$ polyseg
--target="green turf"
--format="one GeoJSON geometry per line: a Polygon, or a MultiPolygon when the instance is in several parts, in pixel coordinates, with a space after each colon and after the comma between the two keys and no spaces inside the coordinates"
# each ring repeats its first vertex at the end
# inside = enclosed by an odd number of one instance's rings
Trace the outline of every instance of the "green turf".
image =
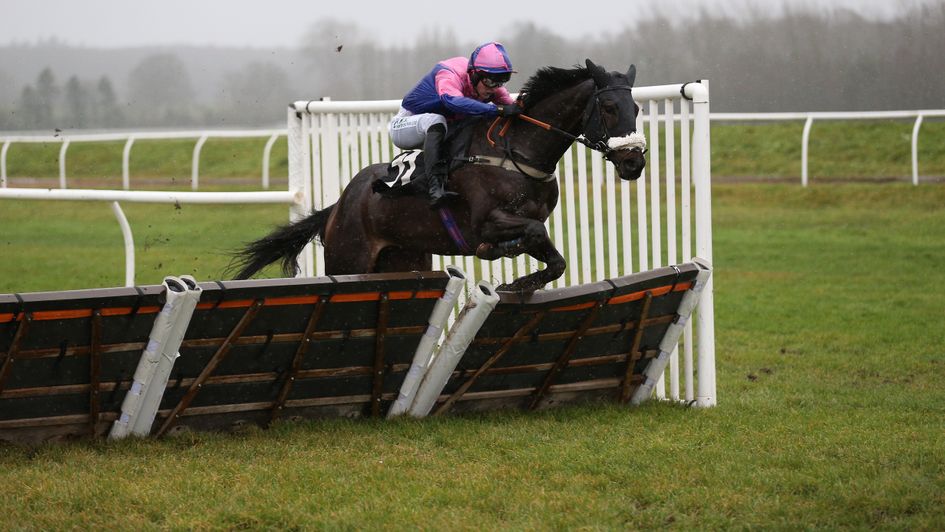
{"type": "MultiPolygon", "coordinates": [[[[193,434],[160,441],[128,441],[115,444],[79,442],[32,448],[0,446],[0,529],[122,528],[565,529],[721,528],[942,530],[945,524],[945,316],[939,267],[945,263],[945,187],[934,185],[816,184],[805,190],[795,184],[724,184],[713,187],[718,407],[705,411],[652,403],[638,409],[592,406],[529,414],[508,413],[416,421],[341,420],[281,424],[269,430],[250,429],[237,435],[193,434]]],[[[0,211],[0,292],[121,284],[120,234],[105,205],[80,203],[4,202],[0,211]]],[[[226,249],[284,219],[285,207],[195,207],[127,206],[139,246],[139,282],[155,282],[165,273],[193,273],[209,279],[226,264],[226,249]]]]}

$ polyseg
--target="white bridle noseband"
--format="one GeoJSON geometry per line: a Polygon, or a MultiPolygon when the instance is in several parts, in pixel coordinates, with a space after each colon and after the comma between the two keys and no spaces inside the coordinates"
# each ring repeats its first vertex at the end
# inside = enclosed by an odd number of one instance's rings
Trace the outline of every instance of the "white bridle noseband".
{"type": "Polygon", "coordinates": [[[628,135],[619,137],[612,137],[607,140],[607,146],[612,150],[632,150],[637,149],[641,151],[645,151],[647,144],[645,136],[639,132],[633,132],[628,135]]]}

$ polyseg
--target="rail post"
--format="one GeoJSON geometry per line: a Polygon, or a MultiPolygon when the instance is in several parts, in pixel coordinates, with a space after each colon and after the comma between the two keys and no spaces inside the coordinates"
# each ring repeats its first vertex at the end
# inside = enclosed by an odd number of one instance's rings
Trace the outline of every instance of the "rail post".
{"type": "Polygon", "coordinates": [[[7,188],[7,167],[6,162],[7,158],[7,154],[11,141],[7,139],[3,144],[2,148],[0,148],[0,188],[7,188]]]}
{"type": "Polygon", "coordinates": [[[270,186],[270,161],[272,148],[279,136],[279,132],[272,134],[264,147],[262,167],[262,187],[264,190],[268,190],[270,186]]]}
{"type": "Polygon", "coordinates": [[[913,127],[911,143],[912,167],[912,181],[913,185],[917,186],[919,177],[918,172],[918,136],[921,125],[923,121],[924,115],[920,112],[916,119],[913,127]]]}
{"type": "Polygon", "coordinates": [[[801,179],[803,188],[808,186],[808,163],[809,141],[810,130],[813,122],[813,115],[808,115],[807,119],[806,119],[802,134],[802,172],[801,179]]]}
{"type": "Polygon", "coordinates": [[[123,149],[122,166],[122,181],[124,190],[130,190],[130,152],[135,140],[135,134],[130,135],[125,144],[123,149]]]}
{"type": "Polygon", "coordinates": [[[199,186],[199,161],[201,150],[209,135],[205,133],[200,137],[195,145],[193,153],[192,170],[192,175],[191,182],[192,190],[197,191],[199,186]]]}
{"type": "Polygon", "coordinates": [[[60,184],[60,188],[64,189],[67,188],[66,175],[66,155],[68,147],[70,142],[69,139],[64,138],[60,149],[59,156],[59,167],[60,173],[59,178],[60,184]]]}
{"type": "MultiPolygon", "coordinates": [[[[696,255],[712,264],[711,191],[711,175],[709,93],[708,82],[703,80],[698,84],[687,85],[691,95],[695,120],[693,130],[693,147],[692,176],[695,186],[696,238],[696,255]]],[[[698,383],[696,405],[702,407],[715,406],[717,401],[716,388],[713,277],[709,276],[701,295],[697,318],[698,366],[698,383]]]]}

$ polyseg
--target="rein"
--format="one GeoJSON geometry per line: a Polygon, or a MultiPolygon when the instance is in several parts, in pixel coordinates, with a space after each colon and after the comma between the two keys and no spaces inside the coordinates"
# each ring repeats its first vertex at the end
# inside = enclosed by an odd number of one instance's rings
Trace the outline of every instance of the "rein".
{"type": "MultiPolygon", "coordinates": [[[[574,135],[557,127],[521,113],[518,118],[548,131],[556,133],[574,142],[578,142],[593,150],[602,152],[605,156],[614,151],[601,141],[594,143],[587,139],[582,135],[574,135]]],[[[511,123],[511,118],[497,117],[487,132],[487,140],[492,147],[496,147],[496,142],[492,137],[492,131],[500,121],[506,121],[499,133],[500,138],[504,136],[511,123]]]]}
{"type": "MultiPolygon", "coordinates": [[[[592,141],[583,134],[579,135],[574,135],[562,129],[524,114],[518,114],[518,118],[548,131],[561,135],[573,142],[578,142],[595,151],[602,153],[605,158],[609,158],[617,149],[610,147],[607,142],[610,136],[605,123],[601,116],[599,95],[602,93],[617,90],[633,91],[630,85],[617,85],[598,89],[594,92],[593,99],[588,104],[588,108],[593,103],[597,110],[598,118],[601,126],[604,130],[600,140],[592,141]]],[[[505,146],[502,147],[506,154],[506,158],[501,160],[501,164],[494,164],[507,168],[509,161],[520,172],[528,177],[535,179],[548,180],[546,176],[552,175],[516,162],[512,156],[512,150],[505,135],[512,123],[511,118],[497,117],[488,130],[486,135],[486,139],[492,147],[496,147],[496,141],[492,138],[493,131],[501,121],[505,121],[498,135],[505,140],[505,146]]],[[[590,108],[585,113],[584,121],[585,129],[590,118],[590,108]]],[[[483,164],[493,164],[492,162],[469,160],[483,164]]],[[[646,152],[642,148],[631,148],[646,152]]]]}
{"type": "Polygon", "coordinates": [[[525,121],[549,131],[554,132],[569,139],[573,142],[578,142],[593,150],[601,152],[605,157],[615,150],[606,145],[603,141],[592,142],[582,135],[575,135],[549,124],[523,114],[518,117],[525,121]]]}

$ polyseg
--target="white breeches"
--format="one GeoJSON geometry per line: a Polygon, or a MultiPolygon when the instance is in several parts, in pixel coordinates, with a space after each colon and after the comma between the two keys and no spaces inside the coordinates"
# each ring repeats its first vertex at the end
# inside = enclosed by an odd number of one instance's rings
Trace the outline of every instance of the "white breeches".
{"type": "Polygon", "coordinates": [[[406,110],[401,108],[397,115],[392,119],[388,126],[389,132],[394,145],[401,149],[414,149],[422,147],[425,139],[427,130],[433,125],[439,123],[446,127],[446,119],[441,115],[433,113],[413,114],[406,110]]]}

